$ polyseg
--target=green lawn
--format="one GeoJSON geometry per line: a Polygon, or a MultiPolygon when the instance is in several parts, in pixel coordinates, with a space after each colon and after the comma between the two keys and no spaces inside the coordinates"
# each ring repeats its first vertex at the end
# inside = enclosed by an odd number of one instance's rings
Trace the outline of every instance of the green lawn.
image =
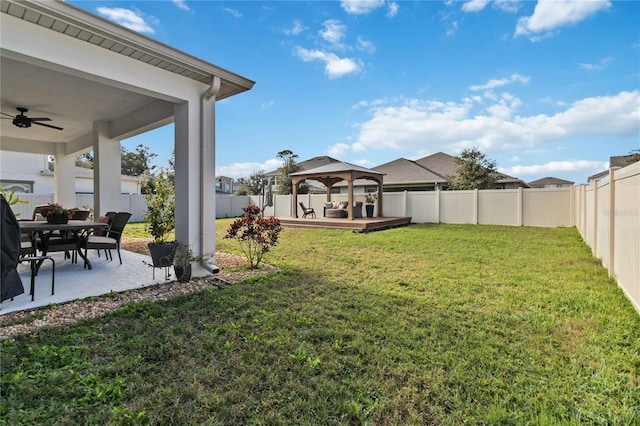
{"type": "MultiPolygon", "coordinates": [[[[2,342],[0,420],[2,424],[307,425],[358,424],[395,425],[458,424],[565,424],[640,425],[640,317],[573,228],[537,228],[424,224],[367,234],[330,230],[284,229],[280,243],[264,260],[283,268],[280,274],[249,279],[231,286],[182,297],[167,302],[131,304],[107,316],[63,328],[43,329],[37,337],[20,337],[2,342]]],[[[236,241],[220,239],[231,220],[218,220],[218,250],[239,253],[236,241]]]]}

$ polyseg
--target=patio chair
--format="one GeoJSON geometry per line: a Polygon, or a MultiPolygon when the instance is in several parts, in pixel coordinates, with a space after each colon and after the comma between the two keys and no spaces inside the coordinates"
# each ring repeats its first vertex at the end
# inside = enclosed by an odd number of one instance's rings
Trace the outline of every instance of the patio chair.
{"type": "MultiPolygon", "coordinates": [[[[110,226],[106,235],[102,236],[98,235],[90,234],[80,240],[80,249],[84,248],[86,257],[89,249],[104,250],[106,251],[108,259],[113,260],[111,250],[117,250],[120,263],[122,265],[122,260],[120,250],[120,243],[123,231],[128,221],[132,214],[128,212],[117,212],[110,222],[110,226]]],[[[87,266],[85,262],[85,267],[87,266]]]]}
{"type": "Polygon", "coordinates": [[[302,208],[303,214],[303,218],[305,218],[309,215],[311,215],[313,218],[317,217],[313,208],[306,208],[302,202],[299,202],[300,207],[302,208]]]}
{"type": "Polygon", "coordinates": [[[39,266],[46,260],[50,260],[52,265],[51,286],[51,295],[54,295],[55,281],[55,261],[52,257],[45,255],[38,256],[36,252],[36,245],[35,241],[28,238],[23,238],[21,242],[18,263],[30,262],[30,289],[31,301],[34,301],[35,293],[35,278],[39,270],[39,266]]]}

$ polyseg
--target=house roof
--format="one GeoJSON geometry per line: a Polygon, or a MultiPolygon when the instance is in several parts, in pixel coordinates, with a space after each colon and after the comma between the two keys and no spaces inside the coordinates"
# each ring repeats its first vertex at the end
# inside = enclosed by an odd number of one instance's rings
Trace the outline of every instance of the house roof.
{"type": "Polygon", "coordinates": [[[446,180],[447,176],[455,175],[457,166],[456,162],[456,158],[448,154],[441,152],[433,154],[414,161],[419,165],[437,174],[446,180]]]}
{"type": "MultiPolygon", "coordinates": [[[[637,161],[637,155],[631,154],[630,155],[618,156],[610,156],[609,166],[610,168],[615,167],[619,168],[623,168],[637,161]]],[[[588,177],[588,181],[596,180],[600,180],[609,175],[609,170],[605,170],[588,177]]]]}
{"type": "Polygon", "coordinates": [[[531,186],[542,186],[560,184],[568,184],[573,186],[574,182],[558,178],[552,177],[546,177],[527,183],[531,186]]]}
{"type": "Polygon", "coordinates": [[[403,158],[400,158],[379,166],[372,169],[385,173],[385,184],[428,183],[438,183],[447,181],[445,178],[422,166],[414,161],[403,158]]]}

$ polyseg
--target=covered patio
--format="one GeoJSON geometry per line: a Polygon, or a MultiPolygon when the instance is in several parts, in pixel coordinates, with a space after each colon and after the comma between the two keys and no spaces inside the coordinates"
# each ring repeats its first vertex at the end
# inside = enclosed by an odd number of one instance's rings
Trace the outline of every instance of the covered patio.
{"type": "MultiPolygon", "coordinates": [[[[48,155],[54,158],[55,201],[67,207],[75,206],[75,157],[93,150],[94,158],[94,216],[98,217],[108,211],[122,211],[120,176],[120,141],[172,123],[174,127],[176,210],[176,240],[190,246],[196,257],[215,252],[215,130],[216,102],[249,90],[254,86],[253,81],[130,30],[63,1],[3,0],[0,4],[0,112],[0,151],[24,152],[48,155]]],[[[194,276],[204,275],[215,268],[213,258],[194,266],[194,276]]]]}

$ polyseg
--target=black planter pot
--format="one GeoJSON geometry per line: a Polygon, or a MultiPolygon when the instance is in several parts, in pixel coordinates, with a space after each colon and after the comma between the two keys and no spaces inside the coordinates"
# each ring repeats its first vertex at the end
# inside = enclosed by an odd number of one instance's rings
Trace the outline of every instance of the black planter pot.
{"type": "Polygon", "coordinates": [[[178,244],[176,241],[172,243],[149,243],[148,246],[152,260],[153,267],[167,267],[173,265],[173,256],[176,248],[178,244]]]}
{"type": "Polygon", "coordinates": [[[174,272],[178,281],[182,282],[186,282],[190,280],[191,278],[192,270],[192,266],[193,265],[189,264],[185,266],[180,266],[174,265],[174,272]]]}
{"type": "Polygon", "coordinates": [[[366,210],[366,214],[367,218],[372,218],[373,216],[374,209],[374,205],[372,204],[369,204],[365,205],[366,210]]]}
{"type": "Polygon", "coordinates": [[[47,222],[51,224],[64,224],[68,223],[69,217],[65,214],[59,214],[57,213],[50,216],[47,216],[47,222]]]}

